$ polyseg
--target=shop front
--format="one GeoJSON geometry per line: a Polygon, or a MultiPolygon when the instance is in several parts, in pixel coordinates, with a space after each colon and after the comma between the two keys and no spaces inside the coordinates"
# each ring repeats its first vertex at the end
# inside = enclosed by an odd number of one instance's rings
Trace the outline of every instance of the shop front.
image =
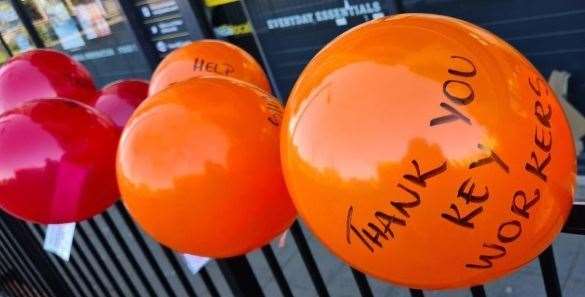
{"type": "Polygon", "coordinates": [[[11,56],[35,48],[45,47],[67,52],[86,66],[92,73],[99,87],[122,78],[148,78],[160,60],[171,51],[190,41],[205,38],[224,39],[247,50],[263,65],[270,79],[275,95],[285,101],[298,76],[311,58],[328,42],[350,28],[366,21],[394,14],[415,12],[444,14],[468,20],[497,34],[520,50],[547,78],[554,69],[570,73],[567,89],[567,100],[581,112],[585,110],[585,3],[578,1],[522,1],[395,0],[241,0],[12,0],[0,0],[0,64],[11,56]]]}

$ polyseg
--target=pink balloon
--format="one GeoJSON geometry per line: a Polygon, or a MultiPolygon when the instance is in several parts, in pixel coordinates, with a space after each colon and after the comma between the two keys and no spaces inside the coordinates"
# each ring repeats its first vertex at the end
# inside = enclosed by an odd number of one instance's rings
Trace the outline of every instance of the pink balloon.
{"type": "Polygon", "coordinates": [[[148,95],[148,82],[143,80],[120,80],[104,87],[98,95],[94,106],[98,110],[110,117],[111,120],[121,129],[124,127],[127,121],[135,109],[148,95]]]}
{"type": "Polygon", "coordinates": [[[39,49],[26,52],[12,58],[0,68],[0,114],[23,103],[34,99],[59,97],[71,99],[92,105],[97,92],[89,72],[83,65],[64,53],[48,49],[39,49]]]}
{"type": "Polygon", "coordinates": [[[113,204],[119,196],[115,174],[115,158],[120,132],[112,122],[87,105],[72,100],[55,98],[30,101],[0,115],[0,208],[15,216],[28,221],[49,224],[63,223],[80,221],[91,217],[101,212],[113,204]]]}

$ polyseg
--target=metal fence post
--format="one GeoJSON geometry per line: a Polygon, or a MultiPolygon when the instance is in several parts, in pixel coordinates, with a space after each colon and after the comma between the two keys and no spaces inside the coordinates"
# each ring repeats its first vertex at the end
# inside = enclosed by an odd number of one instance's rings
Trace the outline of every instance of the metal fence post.
{"type": "Polygon", "coordinates": [[[12,238],[17,238],[17,242],[13,244],[19,246],[24,257],[20,260],[25,261],[24,265],[34,268],[31,272],[34,275],[38,276],[41,280],[44,288],[59,296],[73,296],[72,292],[60,273],[51,264],[41,245],[36,240],[30,229],[25,224],[25,223],[14,218],[4,215],[2,218],[2,223],[6,226],[8,231],[12,233],[12,238]]]}
{"type": "Polygon", "coordinates": [[[562,293],[558,276],[552,245],[539,256],[539,260],[545,286],[546,292],[548,297],[561,297],[562,293]]]}
{"type": "Polygon", "coordinates": [[[260,297],[265,296],[246,257],[244,256],[239,256],[235,257],[217,260],[220,269],[235,297],[260,297]]]}

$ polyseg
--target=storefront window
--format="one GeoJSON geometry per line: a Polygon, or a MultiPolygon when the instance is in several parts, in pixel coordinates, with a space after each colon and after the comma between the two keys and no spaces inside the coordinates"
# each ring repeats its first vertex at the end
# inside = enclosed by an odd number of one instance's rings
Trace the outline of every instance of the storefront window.
{"type": "Polygon", "coordinates": [[[144,57],[136,44],[116,0],[22,0],[35,28],[46,47],[68,52],[76,59],[84,64],[92,73],[98,85],[102,85],[121,78],[147,78],[149,74],[149,68],[144,57]]]}
{"type": "Polygon", "coordinates": [[[215,37],[219,39],[225,40],[241,47],[247,51],[257,59],[260,63],[262,62],[258,48],[252,34],[252,26],[245,14],[241,2],[238,0],[205,0],[204,3],[207,8],[207,12],[208,20],[212,27],[215,37]]]}
{"type": "Polygon", "coordinates": [[[380,18],[392,12],[393,1],[368,0],[334,1],[278,0],[250,0],[239,3],[245,7],[259,44],[273,79],[275,94],[285,100],[298,77],[312,57],[330,41],[352,27],[373,19],[380,18]]]}
{"type": "Polygon", "coordinates": [[[10,54],[9,53],[5,47],[6,46],[1,45],[0,48],[0,64],[3,63],[10,58],[10,54]]]}
{"type": "Polygon", "coordinates": [[[9,56],[9,51],[13,54],[17,54],[35,47],[29,35],[23,26],[14,9],[8,0],[0,0],[0,33],[4,43],[0,49],[0,63],[3,63],[9,56]],[[8,50],[5,48],[8,47],[8,50]]]}

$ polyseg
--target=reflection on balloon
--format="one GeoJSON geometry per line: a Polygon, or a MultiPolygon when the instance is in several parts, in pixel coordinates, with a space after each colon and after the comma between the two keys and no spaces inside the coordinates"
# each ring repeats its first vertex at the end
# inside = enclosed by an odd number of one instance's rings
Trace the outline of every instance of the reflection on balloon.
{"type": "Polygon", "coordinates": [[[135,220],[158,241],[180,252],[211,257],[227,257],[242,254],[268,243],[273,238],[284,231],[293,222],[295,211],[285,187],[281,172],[278,145],[281,105],[273,98],[259,89],[233,79],[217,77],[204,77],[177,83],[150,97],[138,107],[125,128],[118,150],[117,171],[122,200],[135,220]]]}
{"type": "Polygon", "coordinates": [[[445,17],[415,14],[406,14],[365,23],[335,39],[311,61],[298,80],[290,96],[283,121],[281,140],[281,155],[286,183],[299,213],[322,242],[334,253],[354,267],[390,282],[417,288],[451,288],[481,284],[515,270],[533,259],[548,246],[559,232],[571,208],[576,166],[575,154],[568,125],[562,109],[552,91],[535,68],[513,48],[490,33],[463,21],[445,17]]]}
{"type": "Polygon", "coordinates": [[[100,91],[94,104],[95,108],[106,115],[121,129],[122,129],[135,109],[148,95],[148,82],[143,80],[121,80],[107,85],[100,91]]]}
{"type": "Polygon", "coordinates": [[[152,95],[174,83],[186,80],[190,78],[204,76],[225,76],[235,78],[259,87],[267,92],[271,91],[268,80],[261,66],[247,52],[240,48],[224,41],[216,40],[199,40],[190,43],[174,51],[163,59],[163,60],[157,67],[151,79],[150,84],[149,94],[152,95]]]}
{"type": "Polygon", "coordinates": [[[76,100],[91,105],[97,91],[90,75],[86,68],[81,64],[65,54],[57,51],[46,49],[38,49],[26,52],[12,58],[0,68],[0,113],[4,112],[25,102],[34,99],[60,97],[76,100]]]}
{"type": "Polygon", "coordinates": [[[115,153],[120,132],[111,121],[98,114],[86,105],[71,100],[54,98],[30,101],[1,115],[0,122],[0,207],[12,215],[31,222],[54,224],[81,221],[101,212],[112,204],[119,197],[115,176],[115,153]]]}

